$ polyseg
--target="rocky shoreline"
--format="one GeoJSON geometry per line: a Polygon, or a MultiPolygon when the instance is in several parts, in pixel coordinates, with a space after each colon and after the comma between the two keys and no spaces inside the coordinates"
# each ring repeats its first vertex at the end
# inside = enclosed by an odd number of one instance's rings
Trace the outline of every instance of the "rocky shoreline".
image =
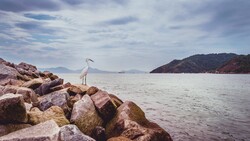
{"type": "Polygon", "coordinates": [[[110,94],[95,87],[90,87],[85,85],[65,83],[62,79],[52,73],[47,71],[41,73],[35,66],[25,63],[21,63],[17,65],[6,61],[0,58],[0,141],[55,141],[114,141],[128,141],[132,140],[141,141],[172,141],[170,135],[158,125],[146,119],[144,112],[136,104],[131,101],[126,101],[124,102],[114,95],[110,94]]]}

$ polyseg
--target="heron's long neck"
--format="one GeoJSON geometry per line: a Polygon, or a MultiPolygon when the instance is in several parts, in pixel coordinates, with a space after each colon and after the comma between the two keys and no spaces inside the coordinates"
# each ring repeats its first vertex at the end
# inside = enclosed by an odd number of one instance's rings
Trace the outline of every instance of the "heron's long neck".
{"type": "Polygon", "coordinates": [[[88,67],[89,67],[89,63],[90,62],[86,61],[88,67]]]}

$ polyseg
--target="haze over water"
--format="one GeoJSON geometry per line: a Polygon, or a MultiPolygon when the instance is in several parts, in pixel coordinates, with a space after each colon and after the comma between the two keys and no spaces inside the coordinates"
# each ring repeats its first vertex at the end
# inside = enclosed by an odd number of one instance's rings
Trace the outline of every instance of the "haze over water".
{"type": "MultiPolygon", "coordinates": [[[[216,141],[231,141],[235,140],[246,141],[250,139],[250,75],[218,74],[89,74],[87,78],[88,85],[95,86],[108,92],[115,94],[124,101],[129,100],[133,101],[142,108],[145,113],[147,118],[158,124],[168,132],[169,132],[174,141],[193,141],[197,140],[216,141]]],[[[64,78],[65,82],[80,83],[79,74],[59,74],[60,77],[64,78]]]]}

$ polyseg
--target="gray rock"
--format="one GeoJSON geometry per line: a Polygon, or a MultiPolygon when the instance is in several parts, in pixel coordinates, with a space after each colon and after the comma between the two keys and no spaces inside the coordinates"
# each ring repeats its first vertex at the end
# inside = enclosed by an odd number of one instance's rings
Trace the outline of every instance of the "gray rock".
{"type": "Polygon", "coordinates": [[[11,67],[7,66],[3,64],[0,64],[0,73],[1,71],[0,76],[0,85],[3,85],[9,81],[9,79],[17,79],[18,77],[18,75],[20,75],[17,70],[11,67]]]}
{"type": "Polygon", "coordinates": [[[36,93],[40,95],[44,95],[52,92],[52,89],[50,88],[60,85],[64,84],[63,83],[63,79],[59,78],[57,79],[56,79],[52,81],[44,83],[35,90],[36,93]]]}
{"type": "Polygon", "coordinates": [[[26,108],[24,104],[24,101],[22,95],[18,94],[6,94],[1,96],[0,97],[0,122],[25,122],[27,121],[27,117],[26,108]]]}
{"type": "Polygon", "coordinates": [[[56,121],[50,120],[34,126],[27,128],[22,129],[11,133],[1,137],[0,138],[1,141],[58,141],[58,140],[60,129],[55,122],[56,121]]]}
{"type": "Polygon", "coordinates": [[[62,127],[61,128],[59,137],[61,141],[95,141],[94,139],[84,134],[80,131],[76,125],[72,125],[72,124],[70,125],[66,125],[62,127]]]}
{"type": "Polygon", "coordinates": [[[64,89],[62,90],[53,92],[49,94],[42,96],[40,101],[39,108],[40,110],[44,111],[51,107],[52,106],[58,106],[62,108],[66,115],[69,113],[69,108],[67,104],[67,102],[69,98],[69,94],[68,94],[66,89],[64,89]]]}
{"type": "Polygon", "coordinates": [[[94,130],[96,126],[102,126],[103,122],[101,118],[99,116],[96,110],[92,100],[91,99],[89,95],[84,95],[81,100],[78,101],[74,104],[70,121],[74,124],[85,134],[90,136],[93,131],[94,130]]]}

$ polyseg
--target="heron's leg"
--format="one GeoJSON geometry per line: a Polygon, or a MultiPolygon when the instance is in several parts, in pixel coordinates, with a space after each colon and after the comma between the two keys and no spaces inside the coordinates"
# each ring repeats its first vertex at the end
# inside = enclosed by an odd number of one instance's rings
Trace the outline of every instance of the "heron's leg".
{"type": "Polygon", "coordinates": [[[86,77],[85,75],[85,85],[87,85],[86,80],[87,75],[86,77]]]}

